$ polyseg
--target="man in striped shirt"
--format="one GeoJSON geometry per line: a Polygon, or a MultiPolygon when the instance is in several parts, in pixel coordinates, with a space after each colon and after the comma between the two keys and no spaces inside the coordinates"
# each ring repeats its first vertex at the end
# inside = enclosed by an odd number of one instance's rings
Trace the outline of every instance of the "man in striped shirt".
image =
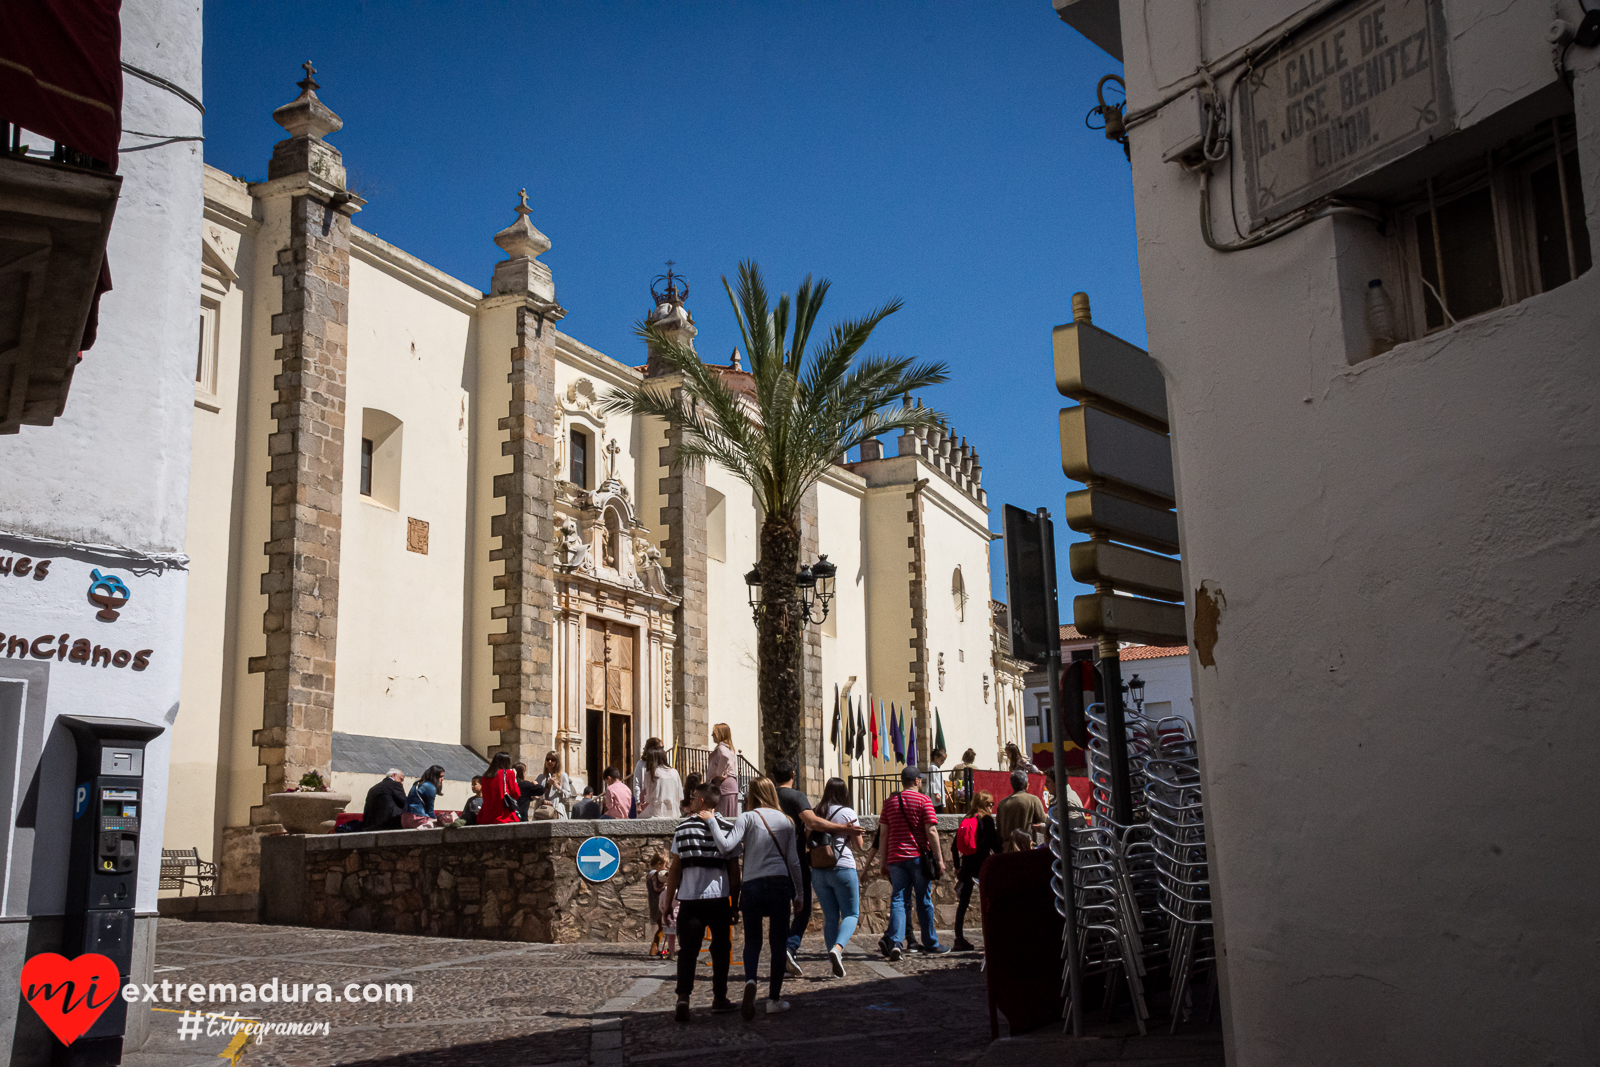
{"type": "Polygon", "coordinates": [[[931,893],[931,882],[922,871],[921,857],[926,854],[932,862],[934,878],[943,877],[943,860],[937,834],[937,815],[929,798],[920,792],[921,773],[912,767],[906,767],[901,774],[903,790],[886,799],[880,817],[882,874],[890,881],[892,890],[890,926],[881,945],[888,960],[900,960],[907,929],[907,913],[914,893],[918,919],[922,935],[921,950],[931,954],[946,954],[951,950],[938,942],[931,893]]]}

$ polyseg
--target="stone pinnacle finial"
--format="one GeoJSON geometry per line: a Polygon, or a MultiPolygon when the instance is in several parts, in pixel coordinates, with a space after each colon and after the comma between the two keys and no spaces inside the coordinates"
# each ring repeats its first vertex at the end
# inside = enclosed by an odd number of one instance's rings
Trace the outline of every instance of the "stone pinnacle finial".
{"type": "Polygon", "coordinates": [[[513,224],[497,234],[493,240],[513,259],[524,258],[536,258],[551,247],[551,241],[528,220],[532,212],[528,205],[526,190],[522,188],[519,192],[519,205],[514,209],[518,217],[513,224]]]}
{"type": "Polygon", "coordinates": [[[1089,297],[1086,292],[1078,292],[1072,296],[1073,320],[1077,323],[1091,323],[1091,315],[1089,297]]]}
{"type": "Polygon", "coordinates": [[[741,354],[735,345],[731,355],[730,365],[731,369],[738,371],[742,370],[742,359],[741,354]]]}
{"type": "Polygon", "coordinates": [[[300,95],[293,101],[276,109],[272,116],[275,122],[287,130],[291,137],[308,137],[319,141],[325,136],[342,128],[342,120],[329,108],[319,100],[315,92],[320,86],[314,79],[315,68],[309,60],[302,65],[307,75],[296,84],[301,90],[300,95]]]}

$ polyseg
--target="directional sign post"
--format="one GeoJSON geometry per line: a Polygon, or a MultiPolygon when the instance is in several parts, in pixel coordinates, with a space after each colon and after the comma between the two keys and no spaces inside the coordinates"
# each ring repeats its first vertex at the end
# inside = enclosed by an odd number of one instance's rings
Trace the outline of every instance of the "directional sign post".
{"type": "Polygon", "coordinates": [[[578,849],[576,860],[580,875],[590,882],[605,882],[615,875],[620,867],[621,856],[619,847],[611,839],[601,836],[595,836],[585,840],[578,849]]]}
{"type": "Polygon", "coordinates": [[[1060,411],[1060,440],[1063,473],[1088,487],[1066,497],[1067,525],[1092,539],[1072,546],[1069,567],[1075,580],[1092,586],[1095,593],[1074,597],[1074,623],[1081,634],[1098,639],[1100,667],[1104,675],[1113,821],[1125,825],[1133,818],[1121,691],[1119,638],[1172,646],[1185,642],[1184,586],[1180,561],[1170,557],[1179,547],[1165,386],[1161,371],[1147,353],[1091,324],[1087,294],[1073,296],[1074,321],[1054,328],[1052,339],[1057,390],[1080,403],[1060,411]]]}

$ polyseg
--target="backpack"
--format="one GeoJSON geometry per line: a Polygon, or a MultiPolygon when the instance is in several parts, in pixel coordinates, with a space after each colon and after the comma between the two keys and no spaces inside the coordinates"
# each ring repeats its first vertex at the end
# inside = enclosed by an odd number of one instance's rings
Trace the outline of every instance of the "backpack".
{"type": "Polygon", "coordinates": [[[959,824],[955,840],[956,851],[965,856],[977,853],[977,833],[979,821],[979,816],[975,814],[962,820],[959,824]]]}

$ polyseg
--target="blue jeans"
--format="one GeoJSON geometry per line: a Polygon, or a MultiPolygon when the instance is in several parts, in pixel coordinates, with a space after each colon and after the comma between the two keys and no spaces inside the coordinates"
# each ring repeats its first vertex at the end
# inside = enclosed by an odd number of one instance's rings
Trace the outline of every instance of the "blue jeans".
{"type": "Polygon", "coordinates": [[[922,946],[931,950],[939,945],[935,928],[935,917],[931,897],[931,882],[922,875],[919,859],[914,858],[889,864],[891,888],[891,912],[888,936],[890,943],[899,944],[907,939],[907,908],[914,891],[916,900],[915,904],[922,935],[922,946]]]}
{"type": "Polygon", "coordinates": [[[816,895],[824,916],[825,951],[847,943],[856,929],[859,910],[859,884],[857,871],[853,868],[834,867],[826,869],[812,869],[811,876],[816,895]]]}

